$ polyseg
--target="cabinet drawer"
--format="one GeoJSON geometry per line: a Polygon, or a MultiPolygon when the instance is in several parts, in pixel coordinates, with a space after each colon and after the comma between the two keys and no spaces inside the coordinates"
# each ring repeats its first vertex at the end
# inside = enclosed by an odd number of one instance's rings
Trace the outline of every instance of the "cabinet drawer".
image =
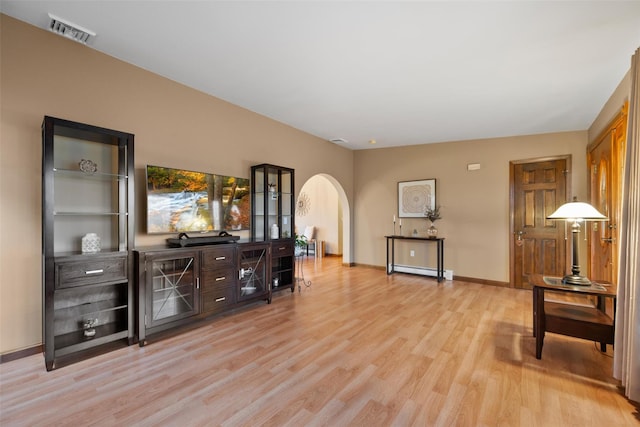
{"type": "Polygon", "coordinates": [[[117,281],[122,280],[127,280],[127,257],[120,258],[96,259],[97,260],[56,263],[56,288],[63,288],[117,281]]]}
{"type": "Polygon", "coordinates": [[[223,268],[214,270],[203,270],[201,276],[201,287],[203,292],[211,291],[217,288],[229,286],[233,286],[235,282],[236,269],[232,267],[223,268]]]}
{"type": "Polygon", "coordinates": [[[222,267],[231,266],[235,266],[235,246],[231,246],[227,247],[224,247],[202,250],[202,269],[214,269],[222,267]]]}
{"type": "Polygon", "coordinates": [[[272,257],[287,256],[292,256],[294,253],[294,242],[290,241],[291,242],[276,242],[272,243],[272,257]]]}
{"type": "Polygon", "coordinates": [[[235,288],[232,286],[225,286],[209,291],[201,293],[202,307],[202,311],[205,313],[213,313],[222,311],[234,305],[235,303],[235,288]]]}

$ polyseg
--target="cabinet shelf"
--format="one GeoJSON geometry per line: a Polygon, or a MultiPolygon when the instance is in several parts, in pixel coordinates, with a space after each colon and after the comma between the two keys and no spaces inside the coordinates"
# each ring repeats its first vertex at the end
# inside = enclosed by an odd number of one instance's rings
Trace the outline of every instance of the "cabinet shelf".
{"type": "Polygon", "coordinates": [[[96,326],[95,329],[96,333],[94,337],[90,338],[84,337],[84,332],[81,330],[61,335],[55,336],[55,350],[56,356],[62,356],[88,349],[95,346],[118,340],[123,339],[128,337],[127,327],[119,322],[115,322],[96,326]]]}
{"type": "Polygon", "coordinates": [[[126,309],[128,308],[128,304],[114,305],[114,301],[104,300],[105,301],[89,302],[74,306],[72,311],[67,307],[54,310],[55,312],[56,319],[72,319],[82,317],[89,317],[89,315],[96,315],[102,313],[126,309]]]}
{"type": "Polygon", "coordinates": [[[59,216],[126,216],[129,214],[126,212],[83,212],[61,211],[54,211],[52,215],[59,216]]]}
{"type": "Polygon", "coordinates": [[[125,256],[128,252],[117,249],[101,248],[100,252],[96,253],[84,253],[80,251],[63,251],[54,253],[53,257],[56,262],[59,262],[67,260],[76,260],[80,261],[93,259],[99,256],[102,257],[107,256],[112,257],[125,256]]]}
{"type": "Polygon", "coordinates": [[[81,179],[87,179],[110,180],[125,180],[129,178],[128,175],[117,174],[96,172],[92,174],[90,174],[77,170],[58,168],[53,168],[53,172],[57,175],[67,176],[76,178],[81,179]]]}

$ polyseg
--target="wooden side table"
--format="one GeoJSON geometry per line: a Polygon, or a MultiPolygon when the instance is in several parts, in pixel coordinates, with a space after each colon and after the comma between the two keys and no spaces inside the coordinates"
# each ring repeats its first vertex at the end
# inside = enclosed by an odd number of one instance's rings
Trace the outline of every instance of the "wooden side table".
{"type": "Polygon", "coordinates": [[[536,358],[541,359],[544,336],[546,332],[551,332],[594,341],[601,343],[601,351],[606,351],[606,344],[614,344],[616,289],[615,285],[603,282],[593,283],[589,286],[567,285],[562,283],[562,278],[538,275],[531,275],[530,282],[533,286],[533,332],[536,339],[536,358]],[[597,297],[597,302],[595,306],[585,306],[568,303],[545,301],[545,291],[550,291],[578,295],[589,295],[597,297]],[[612,299],[614,312],[613,317],[608,315],[605,311],[605,303],[607,297],[612,299]]]}

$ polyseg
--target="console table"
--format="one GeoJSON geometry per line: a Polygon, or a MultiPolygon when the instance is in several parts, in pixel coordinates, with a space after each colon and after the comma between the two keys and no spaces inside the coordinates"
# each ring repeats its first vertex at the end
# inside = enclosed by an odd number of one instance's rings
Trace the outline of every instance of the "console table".
{"type": "Polygon", "coordinates": [[[418,237],[395,235],[388,236],[385,236],[387,245],[386,260],[386,267],[388,275],[395,273],[395,240],[405,240],[430,243],[435,243],[437,250],[437,281],[440,282],[445,280],[444,264],[444,238],[438,238],[418,237]],[[391,250],[389,247],[391,244],[391,250]],[[390,258],[392,262],[389,262],[390,258]]]}
{"type": "Polygon", "coordinates": [[[533,275],[529,278],[533,288],[533,333],[536,339],[536,358],[540,360],[545,332],[551,332],[599,342],[601,346],[601,351],[606,351],[606,344],[614,344],[614,324],[616,297],[616,289],[615,285],[603,282],[595,283],[589,286],[571,285],[562,284],[562,278],[538,275],[533,275]],[[550,291],[576,295],[596,296],[596,306],[577,305],[570,303],[545,301],[545,291],[550,291]],[[605,302],[608,297],[612,299],[614,314],[610,317],[605,311],[605,302]]]}

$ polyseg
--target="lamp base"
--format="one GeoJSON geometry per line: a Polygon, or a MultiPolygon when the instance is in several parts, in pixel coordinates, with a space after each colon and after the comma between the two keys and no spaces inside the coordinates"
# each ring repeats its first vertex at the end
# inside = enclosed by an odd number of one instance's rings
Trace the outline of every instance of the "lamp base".
{"type": "Polygon", "coordinates": [[[589,279],[583,276],[573,274],[571,275],[567,275],[563,277],[562,282],[564,284],[574,285],[585,286],[590,286],[592,283],[589,279]]]}

